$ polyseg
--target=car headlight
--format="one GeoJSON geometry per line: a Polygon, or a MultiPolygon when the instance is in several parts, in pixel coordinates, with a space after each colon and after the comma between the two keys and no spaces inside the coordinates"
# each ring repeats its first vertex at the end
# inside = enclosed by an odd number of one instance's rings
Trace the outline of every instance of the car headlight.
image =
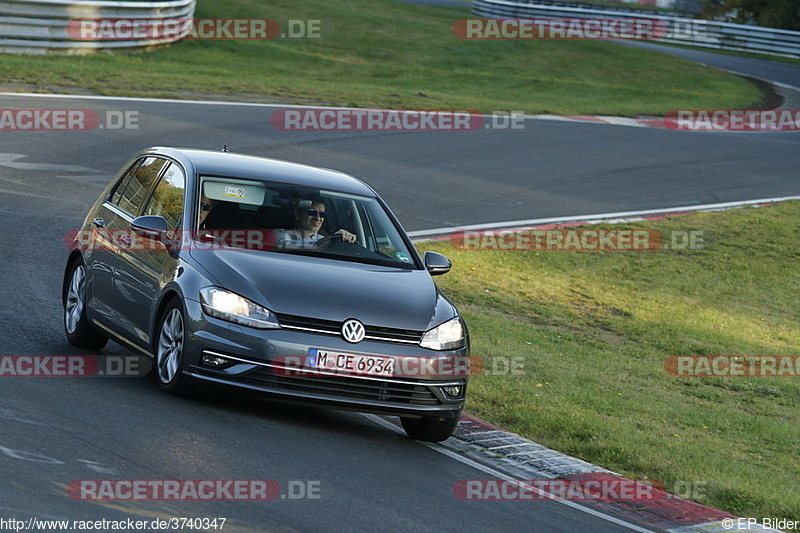
{"type": "Polygon", "coordinates": [[[202,307],[205,313],[220,319],[251,327],[264,329],[269,328],[280,328],[277,318],[270,310],[234,293],[215,287],[207,287],[200,290],[200,299],[202,307]]]}
{"type": "Polygon", "coordinates": [[[451,350],[463,348],[466,344],[465,329],[460,318],[456,317],[424,333],[420,345],[425,348],[436,350],[451,350]]]}

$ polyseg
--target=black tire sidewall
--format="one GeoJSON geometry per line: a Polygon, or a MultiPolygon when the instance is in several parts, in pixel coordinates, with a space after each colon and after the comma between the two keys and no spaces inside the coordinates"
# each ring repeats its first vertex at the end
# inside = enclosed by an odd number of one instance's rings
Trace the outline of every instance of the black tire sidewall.
{"type": "Polygon", "coordinates": [[[94,329],[89,322],[86,314],[87,310],[86,292],[88,281],[88,277],[85,262],[82,257],[76,257],[71,263],[62,291],[62,321],[67,339],[72,345],[94,350],[98,350],[105,346],[108,341],[108,337],[94,329]],[[69,291],[72,284],[75,273],[81,266],[84,271],[84,292],[82,296],[82,307],[80,316],[74,331],[70,333],[67,326],[67,319],[66,310],[69,291]]]}

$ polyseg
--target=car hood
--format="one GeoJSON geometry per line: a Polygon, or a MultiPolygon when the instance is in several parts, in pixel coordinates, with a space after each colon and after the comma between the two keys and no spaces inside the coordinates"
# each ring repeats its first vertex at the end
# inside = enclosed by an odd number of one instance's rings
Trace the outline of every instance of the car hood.
{"type": "Polygon", "coordinates": [[[194,251],[192,255],[218,282],[219,286],[243,296],[265,306],[276,313],[336,321],[355,318],[369,325],[411,330],[424,331],[455,316],[456,310],[437,288],[426,270],[412,270],[285,253],[230,249],[194,251]]]}

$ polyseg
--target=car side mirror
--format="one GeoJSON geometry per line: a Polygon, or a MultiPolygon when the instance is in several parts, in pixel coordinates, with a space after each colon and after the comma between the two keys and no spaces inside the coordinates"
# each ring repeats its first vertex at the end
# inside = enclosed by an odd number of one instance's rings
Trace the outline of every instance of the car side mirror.
{"type": "Polygon", "coordinates": [[[424,254],[424,264],[429,273],[433,276],[445,274],[451,270],[452,264],[447,257],[436,252],[426,251],[424,254]]]}
{"type": "Polygon", "coordinates": [[[167,229],[167,222],[165,218],[161,216],[149,215],[140,216],[131,221],[131,228],[137,235],[158,240],[162,240],[167,229]]]}

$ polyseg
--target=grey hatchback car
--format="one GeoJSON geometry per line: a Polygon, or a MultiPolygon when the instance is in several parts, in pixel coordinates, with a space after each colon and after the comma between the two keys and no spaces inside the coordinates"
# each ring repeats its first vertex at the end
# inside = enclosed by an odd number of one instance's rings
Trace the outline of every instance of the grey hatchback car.
{"type": "Polygon", "coordinates": [[[232,388],[285,401],[399,416],[407,435],[418,440],[441,441],[452,435],[464,404],[469,368],[469,336],[460,314],[430,277],[450,271],[450,260],[435,252],[418,255],[396,218],[373,189],[360,180],[340,172],[260,157],[195,149],[151,148],[132,156],[95,202],[81,227],[67,239],[70,250],[62,290],[66,336],[71,344],[99,351],[110,338],[150,357],[161,388],[181,396],[199,389],[232,388]]]}

